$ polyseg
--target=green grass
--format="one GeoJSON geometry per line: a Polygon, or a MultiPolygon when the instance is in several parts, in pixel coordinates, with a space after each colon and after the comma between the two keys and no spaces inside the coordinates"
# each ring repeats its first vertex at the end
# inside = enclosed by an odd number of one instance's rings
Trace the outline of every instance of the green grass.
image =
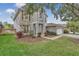
{"type": "Polygon", "coordinates": [[[53,40],[54,41],[49,40],[44,42],[28,43],[27,42],[25,43],[16,41],[16,39],[14,35],[10,35],[9,34],[5,35],[1,35],[0,38],[0,55],[3,56],[11,56],[9,55],[14,56],[14,55],[17,56],[23,56],[21,55],[30,56],[55,56],[53,55],[58,56],[63,56],[67,55],[66,56],[71,55],[75,56],[73,55],[79,55],[79,44],[77,44],[73,42],[70,40],[72,38],[65,37],[59,38],[61,39],[53,40]]]}

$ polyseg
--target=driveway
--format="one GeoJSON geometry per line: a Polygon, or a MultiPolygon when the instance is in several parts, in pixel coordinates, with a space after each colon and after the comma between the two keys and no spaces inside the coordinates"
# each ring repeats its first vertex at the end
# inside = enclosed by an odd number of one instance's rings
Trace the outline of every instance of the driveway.
{"type": "Polygon", "coordinates": [[[79,35],[71,34],[63,34],[63,36],[65,36],[74,38],[79,39],[79,35]]]}
{"type": "Polygon", "coordinates": [[[69,34],[61,34],[63,35],[56,36],[49,38],[51,37],[44,37],[42,38],[53,40],[57,39],[61,37],[65,36],[73,38],[79,39],[79,35],[69,34]]]}

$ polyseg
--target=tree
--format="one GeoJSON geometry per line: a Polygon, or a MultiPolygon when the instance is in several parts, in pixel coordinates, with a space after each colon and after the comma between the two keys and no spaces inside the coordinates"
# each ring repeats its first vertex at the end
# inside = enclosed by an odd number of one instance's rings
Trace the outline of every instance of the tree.
{"type": "Polygon", "coordinates": [[[58,16],[60,12],[59,11],[61,7],[61,4],[53,3],[31,3],[27,4],[24,6],[26,10],[26,12],[29,16],[29,21],[32,14],[33,16],[33,13],[37,11],[38,13],[39,9],[41,13],[46,12],[45,9],[50,9],[52,13],[53,15],[54,13],[54,17],[57,18],[58,18],[58,16]],[[57,7],[58,6],[60,7],[57,7]]]}
{"type": "Polygon", "coordinates": [[[5,29],[9,29],[12,28],[12,24],[10,24],[6,22],[4,22],[4,27],[5,29]]]}
{"type": "Polygon", "coordinates": [[[79,4],[69,3],[64,3],[66,4],[62,4],[62,8],[60,9],[60,13],[63,18],[63,20],[73,20],[77,21],[79,18],[79,4]]]}
{"type": "Polygon", "coordinates": [[[69,21],[67,25],[67,26],[73,33],[74,34],[76,33],[74,32],[79,32],[79,22],[77,21],[69,21]]]}
{"type": "Polygon", "coordinates": [[[40,3],[42,4],[38,3],[28,3],[30,4],[26,4],[25,7],[26,14],[30,15],[29,16],[29,21],[34,12],[36,12],[40,11],[41,13],[45,11],[44,6],[46,5],[44,4],[40,3]]]}

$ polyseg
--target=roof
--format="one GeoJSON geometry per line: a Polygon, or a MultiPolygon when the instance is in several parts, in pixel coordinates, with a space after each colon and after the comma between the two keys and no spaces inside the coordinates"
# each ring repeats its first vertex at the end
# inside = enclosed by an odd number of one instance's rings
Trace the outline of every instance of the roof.
{"type": "Polygon", "coordinates": [[[16,13],[13,20],[15,20],[18,15],[20,11],[20,10],[19,8],[16,12],[16,13]]]}
{"type": "Polygon", "coordinates": [[[66,27],[66,24],[59,24],[51,23],[47,23],[46,27],[51,27],[49,26],[56,27],[66,27]]]}
{"type": "Polygon", "coordinates": [[[16,13],[13,20],[15,20],[18,15],[20,11],[22,11],[25,6],[21,6],[23,7],[17,9],[16,12],[16,13]]]}

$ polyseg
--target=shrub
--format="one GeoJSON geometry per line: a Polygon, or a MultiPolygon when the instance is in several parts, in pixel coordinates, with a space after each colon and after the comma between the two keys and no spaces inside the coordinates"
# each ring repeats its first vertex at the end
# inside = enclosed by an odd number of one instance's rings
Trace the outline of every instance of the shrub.
{"type": "Polygon", "coordinates": [[[18,38],[22,38],[22,32],[17,32],[16,34],[18,38]]]}
{"type": "Polygon", "coordinates": [[[47,34],[50,35],[56,35],[56,33],[54,32],[47,31],[47,34]]]}
{"type": "Polygon", "coordinates": [[[41,37],[41,33],[38,33],[38,37],[41,37]]]}
{"type": "Polygon", "coordinates": [[[69,30],[68,29],[64,29],[64,33],[69,33],[69,30]]]}

